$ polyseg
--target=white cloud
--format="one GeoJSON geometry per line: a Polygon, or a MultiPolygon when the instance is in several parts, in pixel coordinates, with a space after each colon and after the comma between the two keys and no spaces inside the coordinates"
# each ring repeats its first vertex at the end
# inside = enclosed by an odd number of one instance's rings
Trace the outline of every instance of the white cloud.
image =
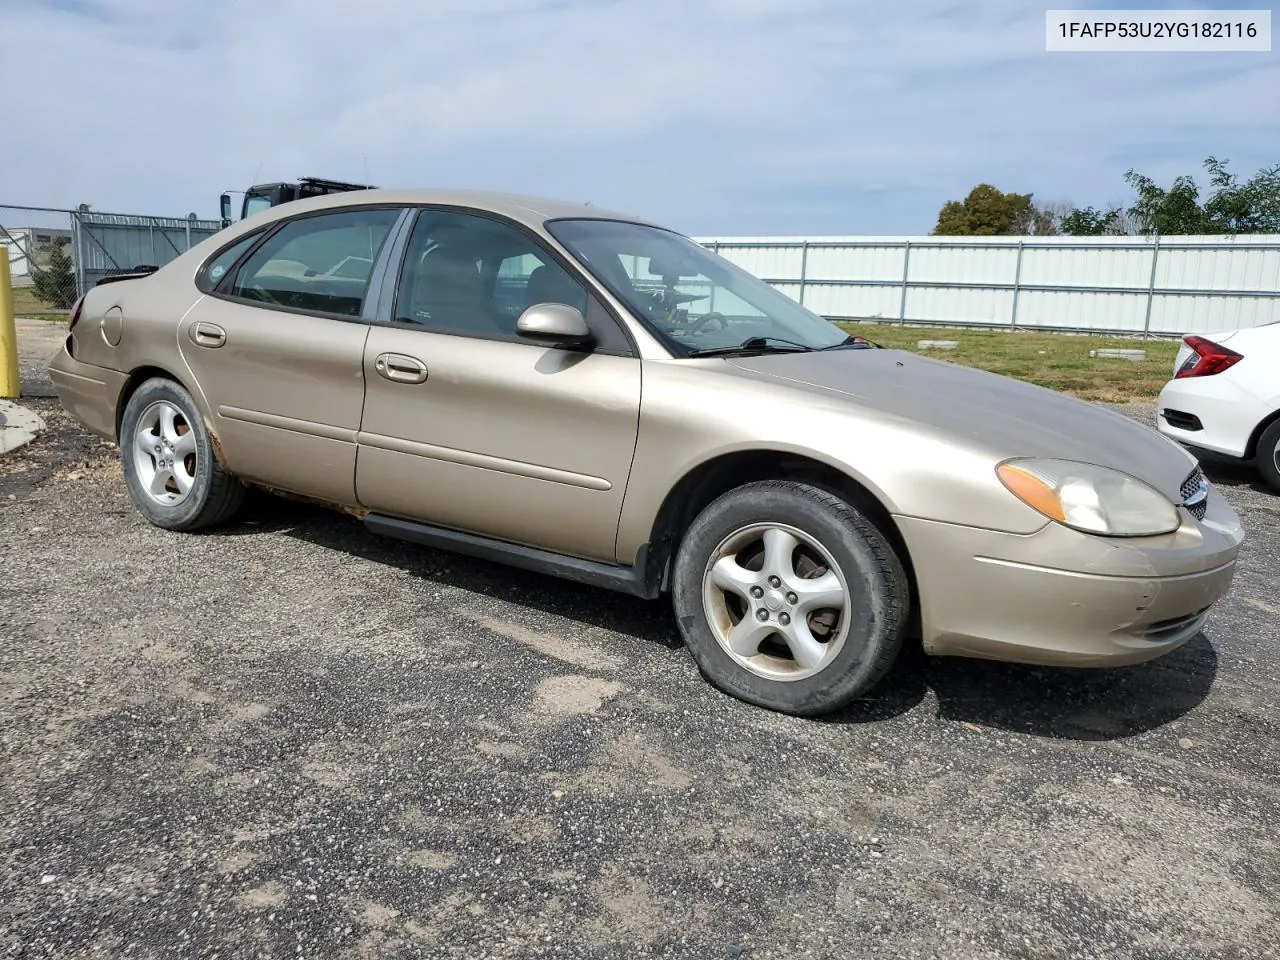
{"type": "Polygon", "coordinates": [[[1122,172],[1130,165],[1161,176],[1197,171],[1204,155],[1228,156],[1243,174],[1280,159],[1265,131],[1280,124],[1280,69],[1271,56],[1050,55],[1043,52],[1043,10],[1009,0],[975,2],[838,0],[384,0],[223,0],[0,0],[0,58],[8,78],[0,118],[6,136],[0,202],[73,204],[156,213],[212,212],[219,191],[258,180],[328,175],[389,184],[479,186],[563,196],[636,211],[696,232],[924,231],[941,203],[982,180],[1045,197],[1101,203],[1123,194],[1122,172]]]}

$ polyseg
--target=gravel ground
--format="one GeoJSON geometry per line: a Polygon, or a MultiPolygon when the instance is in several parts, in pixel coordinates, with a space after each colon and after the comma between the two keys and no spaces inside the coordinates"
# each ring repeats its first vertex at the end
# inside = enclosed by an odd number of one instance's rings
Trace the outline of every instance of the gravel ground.
{"type": "MultiPolygon", "coordinates": [[[[49,400],[33,399],[50,432],[0,461],[0,859],[0,951],[11,957],[664,957],[1249,958],[1280,956],[1280,706],[1276,627],[1280,606],[1280,499],[1260,491],[1246,472],[1208,465],[1249,530],[1240,575],[1200,638],[1156,663],[1113,671],[1054,671],[907,655],[874,695],[827,721],[798,720],[746,706],[704,684],[681,645],[667,607],[372,537],[354,519],[263,496],[254,498],[242,522],[222,532],[184,537],[147,526],[127,501],[112,448],[85,435],[49,400]]],[[[36,393],[39,363],[23,366],[36,393]]]]}

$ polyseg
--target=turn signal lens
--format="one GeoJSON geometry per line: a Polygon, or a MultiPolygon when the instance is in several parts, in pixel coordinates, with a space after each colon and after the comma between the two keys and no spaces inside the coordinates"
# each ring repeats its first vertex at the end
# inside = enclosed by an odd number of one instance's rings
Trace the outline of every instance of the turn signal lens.
{"type": "Polygon", "coordinates": [[[1040,478],[1011,464],[1002,464],[998,471],[1000,478],[1014,494],[1034,509],[1052,519],[1062,522],[1066,519],[1056,490],[1040,478]]]}

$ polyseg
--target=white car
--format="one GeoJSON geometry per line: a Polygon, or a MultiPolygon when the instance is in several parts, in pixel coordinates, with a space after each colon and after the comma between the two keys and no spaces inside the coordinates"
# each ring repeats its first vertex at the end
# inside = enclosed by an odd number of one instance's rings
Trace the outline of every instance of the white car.
{"type": "Polygon", "coordinates": [[[1157,429],[1163,434],[1187,446],[1255,464],[1265,481],[1274,490],[1280,493],[1280,322],[1215,334],[1210,337],[1185,335],[1174,365],[1174,378],[1163,387],[1157,403],[1157,429]]]}

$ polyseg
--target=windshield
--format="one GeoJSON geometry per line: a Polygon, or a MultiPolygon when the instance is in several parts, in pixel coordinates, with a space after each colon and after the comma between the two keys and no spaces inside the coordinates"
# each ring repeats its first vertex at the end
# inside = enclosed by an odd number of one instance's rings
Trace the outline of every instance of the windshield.
{"type": "Polygon", "coordinates": [[[846,333],[754,276],[688,238],[660,228],[624,222],[600,220],[563,220],[547,223],[548,230],[582,261],[590,271],[658,334],[679,357],[702,351],[737,347],[760,337],[801,348],[819,349],[843,343],[846,333]]]}
{"type": "Polygon", "coordinates": [[[247,218],[271,207],[271,197],[252,193],[246,196],[243,208],[243,218],[247,218]]]}

